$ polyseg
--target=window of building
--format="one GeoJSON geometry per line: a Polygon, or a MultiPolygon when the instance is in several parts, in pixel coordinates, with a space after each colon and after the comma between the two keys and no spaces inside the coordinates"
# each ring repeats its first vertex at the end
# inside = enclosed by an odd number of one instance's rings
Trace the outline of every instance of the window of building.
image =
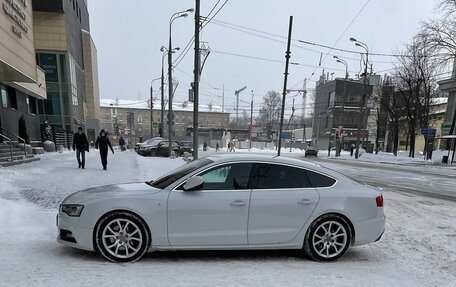
{"type": "Polygon", "coordinates": [[[2,85],[0,85],[0,90],[2,102],[3,107],[8,107],[8,99],[7,94],[6,87],[2,85]]]}
{"type": "Polygon", "coordinates": [[[28,96],[26,100],[27,101],[27,105],[28,113],[36,115],[37,113],[37,102],[35,98],[30,96],[28,96]]]}
{"type": "Polygon", "coordinates": [[[16,91],[15,89],[8,86],[5,86],[1,85],[0,87],[1,91],[0,91],[2,99],[2,103],[3,107],[14,109],[17,109],[17,102],[16,95],[16,91]]]}

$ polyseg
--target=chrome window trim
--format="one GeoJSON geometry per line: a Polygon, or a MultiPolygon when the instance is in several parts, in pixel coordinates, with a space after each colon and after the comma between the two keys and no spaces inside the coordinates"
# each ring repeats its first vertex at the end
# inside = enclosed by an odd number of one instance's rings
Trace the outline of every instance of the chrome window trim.
{"type": "MultiPolygon", "coordinates": [[[[237,160],[235,161],[227,161],[218,163],[206,168],[202,170],[197,170],[192,173],[175,185],[170,191],[173,192],[173,191],[180,192],[186,192],[183,190],[177,190],[178,187],[184,183],[187,179],[191,177],[196,176],[210,169],[218,167],[223,165],[239,163],[264,164],[273,164],[291,167],[297,168],[301,169],[305,171],[311,171],[330,178],[334,180],[334,184],[330,186],[324,187],[313,187],[291,188],[280,188],[290,190],[315,189],[328,189],[333,187],[340,181],[333,176],[327,174],[316,170],[294,164],[262,160],[258,161],[246,160],[237,160]]],[[[251,191],[258,190],[281,190],[279,189],[236,189],[232,190],[221,190],[205,191],[208,192],[216,192],[237,191],[242,191],[247,190],[251,191]]]]}

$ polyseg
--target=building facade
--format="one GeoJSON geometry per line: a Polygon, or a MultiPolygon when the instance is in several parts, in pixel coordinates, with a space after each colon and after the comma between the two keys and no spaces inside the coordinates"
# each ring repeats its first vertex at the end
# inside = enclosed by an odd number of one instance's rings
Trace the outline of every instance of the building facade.
{"type": "MultiPolygon", "coordinates": [[[[111,134],[124,135],[131,135],[145,139],[160,134],[160,126],[161,110],[154,107],[161,107],[160,103],[154,103],[154,106],[151,119],[151,111],[149,101],[114,100],[108,99],[101,99],[101,115],[100,119],[101,123],[101,128],[110,131],[111,134]],[[153,133],[151,136],[151,121],[152,120],[153,133]]],[[[183,103],[173,103],[174,123],[173,129],[174,137],[178,139],[190,138],[193,125],[193,107],[192,103],[185,102],[183,103]]],[[[229,127],[229,113],[223,112],[220,107],[211,105],[200,105],[199,110],[199,125],[204,130],[209,129],[223,129],[229,127]]],[[[167,121],[165,125],[163,136],[167,137],[168,131],[167,121]]],[[[164,116],[166,121],[167,109],[164,116]]]]}
{"type": "Polygon", "coordinates": [[[39,109],[41,122],[49,122],[52,126],[70,132],[74,131],[80,126],[87,128],[88,137],[93,140],[99,129],[99,98],[96,47],[90,35],[89,17],[86,0],[41,0],[33,2],[34,32],[37,64],[45,71],[46,77],[47,99],[39,102],[39,109]]]}
{"type": "MultiPolygon", "coordinates": [[[[21,116],[24,116],[30,141],[40,141],[40,125],[38,107],[38,102],[46,98],[45,79],[45,72],[36,65],[33,25],[33,16],[31,0],[0,0],[0,74],[0,133],[14,141],[19,141],[14,135],[18,135],[18,121],[21,116]]],[[[0,142],[7,139],[0,136],[0,142]]]]}
{"type": "MultiPolygon", "coordinates": [[[[448,95],[448,100],[447,107],[445,115],[444,120],[441,126],[442,136],[451,134],[454,135],[456,134],[456,127],[454,127],[456,120],[456,57],[453,66],[453,70],[451,78],[438,82],[440,91],[448,95]],[[450,134],[452,126],[453,126],[453,130],[450,134]]],[[[453,141],[453,144],[456,145],[456,141],[453,141]]]]}
{"type": "Polygon", "coordinates": [[[312,143],[319,149],[326,149],[336,147],[336,140],[343,139],[343,149],[348,150],[350,145],[356,142],[358,133],[358,128],[361,120],[360,142],[366,145],[370,143],[375,139],[369,137],[368,126],[368,122],[373,108],[371,99],[373,89],[372,85],[364,85],[362,81],[350,79],[347,80],[338,78],[328,81],[324,73],[317,83],[316,88],[314,112],[313,117],[312,143]],[[360,103],[365,93],[367,93],[366,106],[363,110],[363,114],[360,113],[360,103]]]}

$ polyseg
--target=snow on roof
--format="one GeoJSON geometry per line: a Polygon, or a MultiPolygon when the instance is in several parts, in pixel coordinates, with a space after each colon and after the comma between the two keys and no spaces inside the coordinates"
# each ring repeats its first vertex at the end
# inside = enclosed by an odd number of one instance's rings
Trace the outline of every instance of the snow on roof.
{"type": "MultiPolygon", "coordinates": [[[[114,107],[118,108],[141,109],[150,109],[149,100],[138,100],[104,99],[100,99],[100,107],[114,107]]],[[[189,111],[193,112],[193,103],[185,101],[186,102],[173,102],[173,110],[178,111],[189,111]]],[[[220,106],[211,104],[199,104],[199,112],[222,112],[222,108],[220,106]]],[[[154,110],[160,110],[161,104],[161,100],[155,100],[154,103],[154,110]]],[[[166,102],[165,110],[168,110],[168,105],[166,102]]],[[[224,112],[228,113],[227,111],[224,112]]]]}

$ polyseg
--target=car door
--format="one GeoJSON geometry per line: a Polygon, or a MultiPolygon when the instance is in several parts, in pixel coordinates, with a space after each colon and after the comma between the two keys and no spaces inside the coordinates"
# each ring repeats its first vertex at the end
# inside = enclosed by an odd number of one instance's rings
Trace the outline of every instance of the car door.
{"type": "Polygon", "coordinates": [[[161,141],[157,148],[157,155],[163,156],[167,156],[168,155],[169,143],[168,141],[161,141]]]}
{"type": "Polygon", "coordinates": [[[199,246],[222,245],[247,245],[247,230],[249,203],[251,190],[249,180],[252,167],[252,163],[227,163],[209,169],[198,174],[205,180],[201,190],[184,191],[181,186],[170,192],[168,200],[168,236],[171,246],[199,246]]]}
{"type": "Polygon", "coordinates": [[[313,212],[319,200],[319,195],[315,188],[311,187],[305,170],[299,167],[278,164],[266,163],[254,164],[253,171],[254,182],[250,202],[250,208],[248,230],[248,240],[249,244],[269,244],[290,242],[297,235],[313,212]]]}

